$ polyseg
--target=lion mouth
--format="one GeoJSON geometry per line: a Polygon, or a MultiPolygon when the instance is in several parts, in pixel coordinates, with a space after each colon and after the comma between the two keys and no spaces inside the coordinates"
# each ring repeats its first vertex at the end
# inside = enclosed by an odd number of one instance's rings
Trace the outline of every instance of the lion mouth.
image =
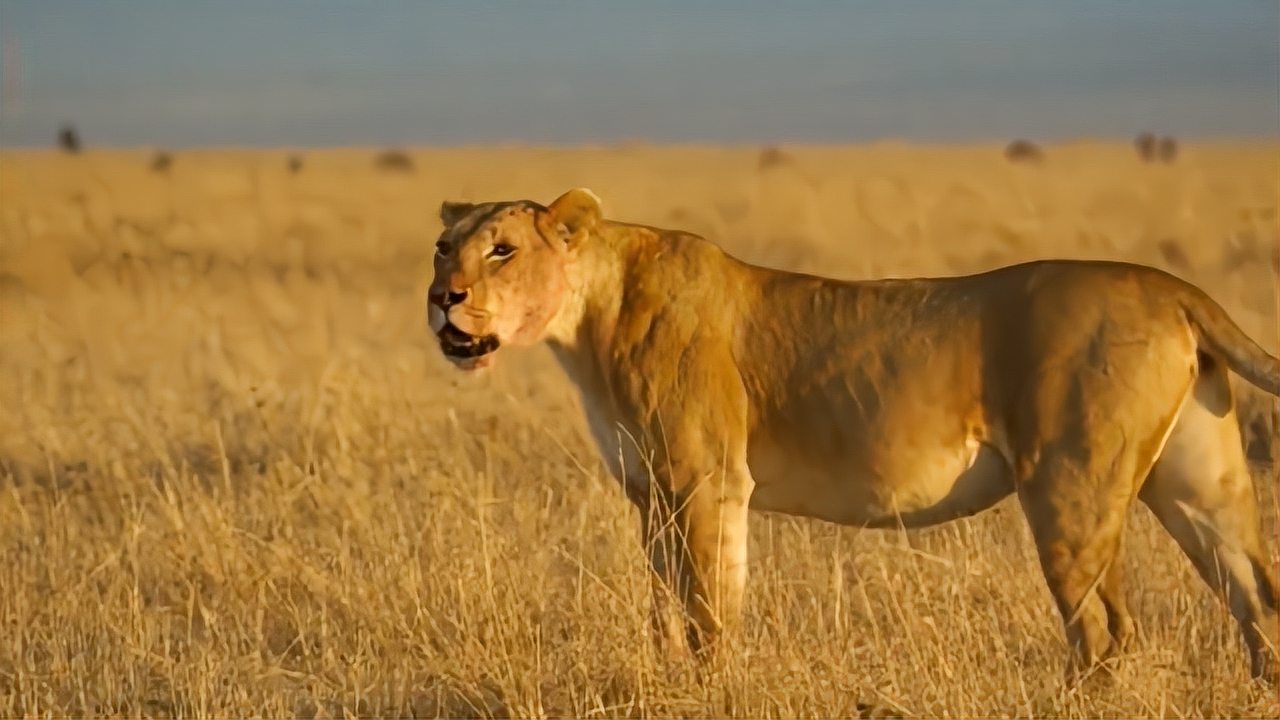
{"type": "Polygon", "coordinates": [[[458,328],[450,322],[446,322],[439,332],[438,336],[442,352],[449,358],[458,359],[473,359],[487,355],[497,350],[500,344],[496,335],[475,336],[467,333],[458,328]]]}

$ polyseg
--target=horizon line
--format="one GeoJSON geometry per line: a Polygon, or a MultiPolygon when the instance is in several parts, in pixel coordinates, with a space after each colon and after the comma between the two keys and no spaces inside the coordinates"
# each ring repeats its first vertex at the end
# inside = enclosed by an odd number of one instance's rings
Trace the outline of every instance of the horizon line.
{"type": "MultiPolygon", "coordinates": [[[[738,140],[674,140],[643,138],[568,141],[482,140],[451,143],[429,142],[382,143],[354,142],[346,144],[191,143],[187,144],[137,144],[83,143],[77,154],[87,154],[99,150],[122,152],[153,151],[183,151],[354,150],[456,150],[501,148],[600,149],[645,146],[651,147],[744,149],[765,147],[818,148],[883,145],[964,146],[985,146],[1027,141],[1046,146],[1091,143],[1131,142],[1144,133],[1170,137],[1182,143],[1230,143],[1251,142],[1280,143],[1280,129],[1273,133],[1195,134],[1166,133],[1154,130],[1139,130],[1130,135],[1087,135],[1038,138],[1033,135],[1012,135],[1004,137],[950,139],[901,136],[885,136],[867,139],[795,140],[784,139],[738,140]]],[[[0,152],[19,151],[47,151],[68,154],[57,145],[56,136],[46,143],[0,143],[0,152]]]]}

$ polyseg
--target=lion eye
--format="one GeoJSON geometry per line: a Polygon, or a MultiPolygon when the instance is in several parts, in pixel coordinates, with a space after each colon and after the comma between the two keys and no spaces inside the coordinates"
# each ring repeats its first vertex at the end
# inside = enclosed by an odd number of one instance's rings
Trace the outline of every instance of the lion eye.
{"type": "Polygon", "coordinates": [[[515,253],[516,248],[506,243],[496,243],[491,249],[488,254],[491,258],[505,258],[510,256],[515,253]]]}
{"type": "Polygon", "coordinates": [[[444,241],[438,241],[435,247],[437,256],[442,257],[447,256],[450,250],[450,245],[444,241]]]}

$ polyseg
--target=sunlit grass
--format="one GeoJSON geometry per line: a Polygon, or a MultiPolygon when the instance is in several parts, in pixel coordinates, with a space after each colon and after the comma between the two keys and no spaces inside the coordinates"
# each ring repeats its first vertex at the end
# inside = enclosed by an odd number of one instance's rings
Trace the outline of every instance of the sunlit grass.
{"type": "MultiPolygon", "coordinates": [[[[956,273],[1039,256],[1115,257],[1165,266],[1203,285],[1268,349],[1277,347],[1272,287],[1277,186],[1275,147],[1188,146],[1177,167],[1140,166],[1124,145],[1050,148],[1042,168],[1007,167],[995,148],[798,149],[762,171],[755,150],[437,151],[414,154],[416,173],[376,174],[370,151],[318,154],[292,177],[281,153],[180,155],[166,178],[146,170],[146,154],[0,155],[0,716],[132,715],[705,716],[1273,716],[1280,713],[1274,690],[1251,684],[1234,624],[1144,508],[1135,509],[1126,540],[1129,596],[1142,636],[1108,681],[1070,692],[1061,684],[1065,644],[1016,503],[939,528],[904,533],[863,531],[779,516],[754,515],[745,635],[723,665],[704,672],[660,659],[648,643],[647,580],[636,517],[585,441],[574,394],[544,350],[506,351],[487,377],[462,377],[443,363],[424,330],[422,300],[439,199],[529,197],[546,200],[573,184],[595,187],[616,218],[690,227],[757,261],[843,275],[956,273]]],[[[1277,512],[1267,467],[1256,472],[1271,536],[1277,512]]],[[[1246,421],[1263,422],[1268,401],[1244,394],[1246,421]]]]}

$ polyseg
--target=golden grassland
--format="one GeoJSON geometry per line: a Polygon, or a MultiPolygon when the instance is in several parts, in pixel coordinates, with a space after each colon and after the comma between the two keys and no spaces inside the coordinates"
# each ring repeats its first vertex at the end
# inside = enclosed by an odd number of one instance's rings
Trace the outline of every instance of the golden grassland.
{"type": "MultiPolygon", "coordinates": [[[[493,372],[474,378],[451,371],[424,328],[424,298],[441,199],[551,199],[571,185],[592,186],[614,218],[698,231],[750,261],[850,278],[964,273],[1037,257],[1117,258],[1161,266],[1202,285],[1269,351],[1278,348],[1274,286],[1280,147],[1261,143],[1190,143],[1174,164],[1143,165],[1125,142],[1048,145],[1042,164],[1009,164],[996,146],[740,147],[472,148],[411,151],[412,172],[374,169],[374,150],[307,151],[301,171],[288,172],[285,151],[177,152],[167,172],[150,170],[148,152],[0,152],[0,715],[782,716],[1273,716],[1278,715],[1275,690],[1251,683],[1235,625],[1144,507],[1134,508],[1123,557],[1142,638],[1105,683],[1070,691],[1061,683],[1065,642],[1015,501],[968,520],[918,532],[865,531],[781,516],[754,515],[745,638],[707,675],[659,659],[648,643],[647,582],[635,515],[587,445],[574,392],[544,349],[504,350],[493,372]]],[[[1275,537],[1274,452],[1268,400],[1237,382],[1269,534],[1275,537]]]]}

